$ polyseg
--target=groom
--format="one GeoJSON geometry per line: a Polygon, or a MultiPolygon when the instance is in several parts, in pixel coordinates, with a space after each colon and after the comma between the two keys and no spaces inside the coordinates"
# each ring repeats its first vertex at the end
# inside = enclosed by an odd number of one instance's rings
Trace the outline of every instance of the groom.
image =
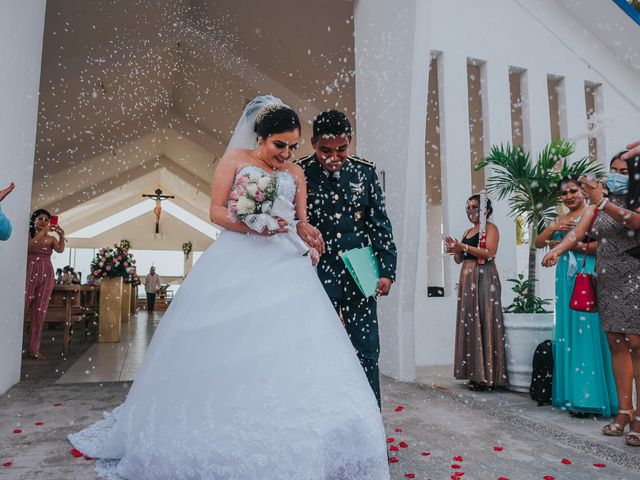
{"type": "Polygon", "coordinates": [[[372,245],[379,264],[380,277],[376,292],[377,296],[387,296],[395,277],[397,251],[393,240],[392,227],[385,210],[384,197],[376,173],[374,163],[348,154],[353,130],[345,114],[335,110],[327,110],[314,119],[312,143],[315,153],[296,162],[303,168],[307,182],[308,221],[321,232],[325,242],[325,252],[321,257],[317,268],[318,275],[337,312],[341,317],[380,406],[380,393],[378,359],[380,347],[376,306],[376,297],[364,297],[348,272],[339,254],[348,250],[372,245]]]}

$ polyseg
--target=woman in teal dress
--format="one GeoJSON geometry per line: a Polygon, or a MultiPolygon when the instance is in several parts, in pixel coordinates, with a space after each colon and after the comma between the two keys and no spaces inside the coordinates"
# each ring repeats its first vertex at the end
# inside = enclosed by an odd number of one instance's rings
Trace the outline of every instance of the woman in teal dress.
{"type": "MultiPolygon", "coordinates": [[[[575,249],[562,255],[558,260],[556,271],[555,339],[553,350],[554,369],[553,373],[552,402],[554,406],[569,411],[572,415],[581,417],[593,414],[608,416],[617,412],[617,397],[611,362],[611,353],[598,314],[575,311],[569,307],[576,273],[581,270],[586,253],[585,273],[594,273],[597,241],[578,242],[575,249]]],[[[559,184],[560,199],[569,212],[555,219],[536,239],[536,247],[556,246],[570,230],[574,228],[587,209],[595,207],[586,206],[584,193],[577,182],[577,178],[565,177],[559,184]]]]}

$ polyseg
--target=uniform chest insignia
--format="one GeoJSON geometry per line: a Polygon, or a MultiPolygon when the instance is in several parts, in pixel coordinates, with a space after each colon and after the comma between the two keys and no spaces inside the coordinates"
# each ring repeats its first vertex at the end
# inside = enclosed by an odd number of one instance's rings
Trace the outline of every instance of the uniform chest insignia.
{"type": "Polygon", "coordinates": [[[361,194],[365,191],[364,190],[363,182],[355,183],[349,182],[350,184],[351,192],[357,194],[361,194]]]}
{"type": "Polygon", "coordinates": [[[356,221],[360,221],[362,219],[363,213],[360,211],[356,211],[354,215],[356,221]]]}

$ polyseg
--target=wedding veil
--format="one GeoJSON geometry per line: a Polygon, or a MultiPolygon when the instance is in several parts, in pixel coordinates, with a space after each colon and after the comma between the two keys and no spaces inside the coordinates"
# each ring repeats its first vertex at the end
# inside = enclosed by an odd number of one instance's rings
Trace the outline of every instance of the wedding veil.
{"type": "Polygon", "coordinates": [[[235,128],[226,150],[235,149],[255,149],[257,146],[257,135],[254,130],[256,118],[259,112],[268,105],[275,104],[284,104],[280,99],[270,95],[264,95],[256,97],[247,104],[235,128]]]}

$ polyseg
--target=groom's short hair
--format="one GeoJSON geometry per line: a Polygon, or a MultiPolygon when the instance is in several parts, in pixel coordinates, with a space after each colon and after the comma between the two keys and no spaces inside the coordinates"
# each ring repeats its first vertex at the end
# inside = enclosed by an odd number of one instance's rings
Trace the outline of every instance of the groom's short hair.
{"type": "Polygon", "coordinates": [[[347,116],[343,113],[334,109],[330,109],[322,112],[314,119],[313,126],[313,139],[323,136],[336,137],[343,135],[350,136],[352,135],[352,126],[347,116]]]}

